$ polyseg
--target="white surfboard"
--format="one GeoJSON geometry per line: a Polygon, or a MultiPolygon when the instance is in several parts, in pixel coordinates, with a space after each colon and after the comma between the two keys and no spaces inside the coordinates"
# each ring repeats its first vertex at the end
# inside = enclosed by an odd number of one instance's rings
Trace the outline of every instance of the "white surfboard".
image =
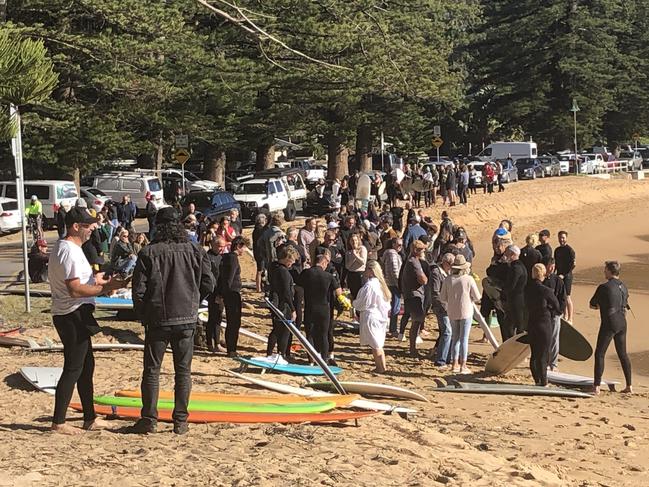
{"type": "Polygon", "coordinates": [[[487,339],[494,348],[496,351],[500,345],[487,323],[485,319],[481,314],[479,308],[474,304],[474,318],[478,323],[485,335],[487,339]]]}
{"type": "Polygon", "coordinates": [[[370,177],[366,174],[361,174],[358,179],[355,198],[359,200],[365,200],[369,199],[371,187],[371,181],[370,177]]]}
{"type": "MultiPolygon", "coordinates": [[[[265,337],[240,326],[239,334],[260,342],[265,344],[269,343],[267,337],[265,337]]],[[[199,310],[199,319],[203,322],[207,322],[208,316],[208,311],[199,310]]],[[[226,321],[222,321],[220,325],[222,329],[226,329],[227,325],[226,321]]]]}
{"type": "Polygon", "coordinates": [[[527,332],[523,332],[512,337],[503,343],[489,358],[485,366],[485,371],[490,374],[494,375],[498,375],[506,373],[516,367],[528,357],[531,353],[531,349],[529,344],[520,342],[521,338],[527,336],[527,332]]]}
{"type": "MultiPolygon", "coordinates": [[[[380,384],[365,382],[358,382],[342,381],[341,384],[346,391],[350,393],[385,396],[429,402],[426,397],[418,393],[401,387],[384,384],[380,384]]],[[[329,391],[333,389],[333,385],[329,382],[311,382],[306,386],[320,390],[329,391]]]]}
{"type": "MultiPolygon", "coordinates": [[[[93,343],[91,348],[95,351],[126,350],[133,350],[140,351],[144,350],[144,344],[115,343],[93,343]]],[[[64,347],[60,345],[49,344],[44,346],[38,346],[30,347],[28,351],[41,352],[58,352],[63,351],[64,347]]]]}
{"type": "Polygon", "coordinates": [[[24,367],[20,369],[21,375],[32,385],[41,391],[51,394],[55,394],[56,388],[61,376],[63,369],[60,367],[24,367]]]}
{"type": "MultiPolygon", "coordinates": [[[[305,397],[325,397],[331,394],[321,391],[306,389],[302,388],[260,379],[235,372],[227,369],[225,372],[240,379],[270,390],[277,392],[289,394],[294,394],[305,397]]],[[[384,403],[361,399],[350,402],[350,406],[361,409],[377,411],[392,412],[402,414],[412,414],[418,411],[414,409],[394,406],[384,403]]]]}
{"type": "MultiPolygon", "coordinates": [[[[583,376],[552,371],[547,371],[547,377],[549,382],[559,385],[578,387],[592,387],[594,380],[592,377],[583,376]]],[[[602,379],[601,384],[603,386],[609,387],[610,390],[614,391],[616,386],[621,382],[602,379]]]]}
{"type": "Polygon", "coordinates": [[[14,346],[26,348],[30,348],[39,347],[38,343],[34,340],[30,338],[22,338],[7,336],[0,336],[0,345],[9,346],[14,346]]]}

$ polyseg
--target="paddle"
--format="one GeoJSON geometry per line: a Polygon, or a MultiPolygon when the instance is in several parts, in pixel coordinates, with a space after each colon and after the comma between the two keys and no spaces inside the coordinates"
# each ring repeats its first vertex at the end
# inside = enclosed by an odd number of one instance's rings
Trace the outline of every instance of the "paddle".
{"type": "Polygon", "coordinates": [[[306,338],[295,326],[293,322],[287,319],[281,311],[265,296],[264,300],[268,307],[281,321],[300,342],[312,359],[322,368],[326,375],[334,385],[339,394],[347,394],[343,387],[326,363],[313,347],[311,343],[306,338]]]}

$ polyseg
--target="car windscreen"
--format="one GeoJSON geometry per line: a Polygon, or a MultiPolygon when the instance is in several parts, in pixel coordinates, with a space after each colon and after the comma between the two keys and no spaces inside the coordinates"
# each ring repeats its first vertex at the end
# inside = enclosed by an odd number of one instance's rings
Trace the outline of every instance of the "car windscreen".
{"type": "Polygon", "coordinates": [[[535,164],[535,159],[524,158],[522,159],[518,159],[516,162],[516,166],[519,167],[531,167],[535,164]]]}
{"type": "Polygon", "coordinates": [[[158,178],[153,178],[147,180],[149,188],[149,191],[155,192],[163,190],[160,182],[158,178]]]}
{"type": "MultiPolygon", "coordinates": [[[[235,192],[237,194],[258,194],[267,195],[267,185],[264,183],[247,183],[239,185],[235,192]]],[[[269,189],[274,189],[272,185],[268,185],[269,189]]]]}

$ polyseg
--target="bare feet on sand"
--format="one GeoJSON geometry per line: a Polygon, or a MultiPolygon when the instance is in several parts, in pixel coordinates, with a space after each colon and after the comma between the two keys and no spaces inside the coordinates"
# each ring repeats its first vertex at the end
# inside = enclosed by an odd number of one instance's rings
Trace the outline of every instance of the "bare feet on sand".
{"type": "Polygon", "coordinates": [[[83,429],[89,431],[95,431],[105,429],[109,427],[110,423],[102,418],[96,418],[92,421],[86,421],[83,425],[83,429]]]}
{"type": "Polygon", "coordinates": [[[82,429],[63,423],[64,424],[52,424],[51,429],[54,433],[69,435],[78,435],[83,433],[82,429]]]}
{"type": "Polygon", "coordinates": [[[600,393],[600,386],[594,386],[592,389],[592,394],[597,395],[601,394],[600,393]]]}
{"type": "Polygon", "coordinates": [[[629,394],[633,394],[633,391],[632,386],[628,386],[624,389],[619,392],[629,394]]]}

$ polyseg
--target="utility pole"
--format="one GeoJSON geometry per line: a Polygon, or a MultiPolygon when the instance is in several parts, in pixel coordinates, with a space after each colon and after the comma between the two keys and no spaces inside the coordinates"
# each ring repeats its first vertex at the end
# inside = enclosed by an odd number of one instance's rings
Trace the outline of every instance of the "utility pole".
{"type": "Polygon", "coordinates": [[[577,120],[576,116],[579,109],[575,98],[573,98],[573,104],[571,110],[569,110],[573,112],[574,128],[574,139],[575,161],[575,174],[579,174],[579,163],[577,145],[577,120]]]}

